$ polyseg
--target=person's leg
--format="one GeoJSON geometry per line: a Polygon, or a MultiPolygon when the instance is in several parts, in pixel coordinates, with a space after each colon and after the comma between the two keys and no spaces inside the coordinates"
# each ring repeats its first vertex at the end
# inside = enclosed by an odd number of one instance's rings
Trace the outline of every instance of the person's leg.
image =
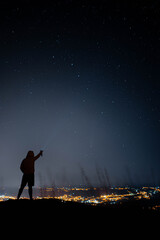
{"type": "Polygon", "coordinates": [[[19,199],[22,193],[24,188],[26,185],[26,180],[25,175],[23,175],[21,185],[19,189],[18,196],[17,194],[17,199],[19,199]]]}
{"type": "Polygon", "coordinates": [[[28,189],[30,200],[32,200],[32,188],[34,185],[34,174],[30,174],[28,178],[28,189]]]}
{"type": "Polygon", "coordinates": [[[24,187],[20,187],[17,197],[17,199],[19,199],[23,191],[24,187]]]}
{"type": "Polygon", "coordinates": [[[32,200],[32,186],[28,186],[28,189],[30,200],[32,200]]]}

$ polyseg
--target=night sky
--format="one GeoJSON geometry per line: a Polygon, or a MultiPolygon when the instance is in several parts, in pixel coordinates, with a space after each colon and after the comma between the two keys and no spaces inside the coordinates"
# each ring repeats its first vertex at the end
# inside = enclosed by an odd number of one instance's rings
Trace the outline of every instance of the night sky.
{"type": "Polygon", "coordinates": [[[55,184],[84,184],[81,174],[82,167],[91,183],[99,185],[98,172],[102,174],[106,168],[112,185],[141,184],[160,185],[160,47],[160,5],[158,0],[146,1],[115,1],[99,0],[95,1],[63,0],[37,2],[31,1],[21,1],[21,3],[0,1],[0,179],[4,186],[12,186],[19,187],[21,179],[20,164],[29,150],[33,150],[36,155],[43,148],[45,155],[36,162],[36,186],[41,178],[45,184],[51,183],[51,177],[55,184]]]}

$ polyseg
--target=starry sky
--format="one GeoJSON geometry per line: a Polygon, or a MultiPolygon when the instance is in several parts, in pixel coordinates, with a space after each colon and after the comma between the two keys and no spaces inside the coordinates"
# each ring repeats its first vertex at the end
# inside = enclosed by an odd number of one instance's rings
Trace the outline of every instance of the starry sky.
{"type": "Polygon", "coordinates": [[[79,184],[84,184],[81,168],[93,185],[100,185],[98,174],[104,175],[104,169],[107,170],[112,185],[141,184],[160,185],[160,69],[160,5],[158,0],[146,1],[127,1],[121,0],[117,1],[99,0],[95,1],[83,0],[57,0],[37,3],[25,0],[20,2],[1,1],[0,6],[0,180],[6,186],[19,186],[21,180],[20,163],[25,157],[28,150],[33,150],[37,154],[40,149],[44,149],[44,156],[36,162],[36,186],[43,178],[43,183],[50,184],[52,180],[56,185],[79,184]]]}

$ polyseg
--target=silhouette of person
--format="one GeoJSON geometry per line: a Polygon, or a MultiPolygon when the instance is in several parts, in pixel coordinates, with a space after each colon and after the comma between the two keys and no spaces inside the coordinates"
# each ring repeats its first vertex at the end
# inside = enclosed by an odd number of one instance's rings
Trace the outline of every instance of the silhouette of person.
{"type": "Polygon", "coordinates": [[[33,151],[29,151],[27,154],[26,158],[23,160],[20,166],[20,168],[23,173],[21,184],[18,194],[17,199],[19,199],[23,191],[23,190],[27,183],[28,183],[28,189],[30,200],[32,200],[32,188],[34,185],[34,174],[35,170],[34,165],[35,161],[41,156],[43,155],[43,151],[40,151],[40,153],[38,155],[34,156],[34,152],[33,151]]]}

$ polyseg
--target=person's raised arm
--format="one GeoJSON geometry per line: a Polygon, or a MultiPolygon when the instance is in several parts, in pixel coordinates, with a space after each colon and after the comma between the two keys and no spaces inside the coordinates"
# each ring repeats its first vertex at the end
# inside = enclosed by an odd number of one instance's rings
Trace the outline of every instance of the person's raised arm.
{"type": "Polygon", "coordinates": [[[34,161],[36,161],[39,157],[43,155],[43,151],[41,150],[39,154],[38,154],[34,157],[34,161]]]}

